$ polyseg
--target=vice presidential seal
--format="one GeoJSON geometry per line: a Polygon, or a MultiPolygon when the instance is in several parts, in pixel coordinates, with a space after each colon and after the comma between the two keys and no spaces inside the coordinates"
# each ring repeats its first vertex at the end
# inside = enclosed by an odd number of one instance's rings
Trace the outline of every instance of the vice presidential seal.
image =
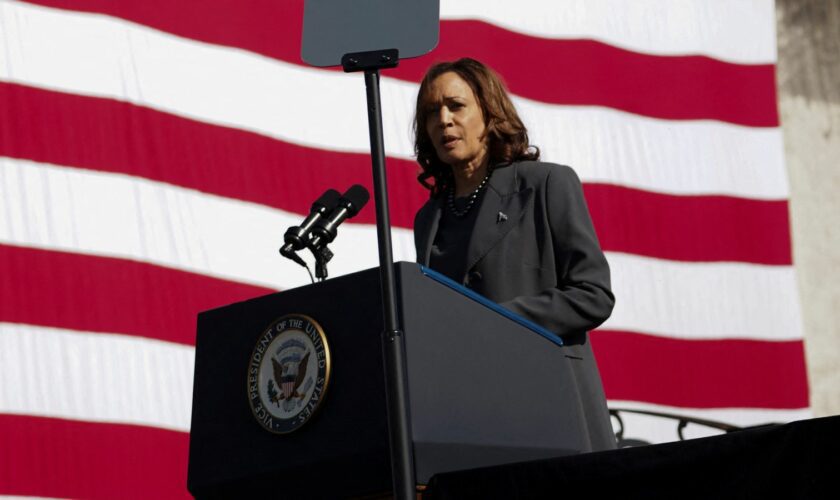
{"type": "Polygon", "coordinates": [[[248,369],[248,395],[251,409],[258,422],[269,431],[282,434],[293,432],[306,423],[320,406],[324,398],[330,377],[330,352],[323,330],[317,322],[308,316],[295,314],[282,317],[271,324],[260,336],[251,356],[248,369]]]}

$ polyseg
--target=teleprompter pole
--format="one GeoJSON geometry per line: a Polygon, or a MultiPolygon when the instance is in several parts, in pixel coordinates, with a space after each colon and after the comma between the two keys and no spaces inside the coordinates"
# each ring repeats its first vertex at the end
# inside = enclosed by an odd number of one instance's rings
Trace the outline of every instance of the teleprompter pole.
{"type": "Polygon", "coordinates": [[[341,59],[345,71],[364,71],[366,90],[373,173],[373,182],[376,213],[384,323],[382,338],[387,404],[393,487],[395,498],[402,500],[414,500],[416,484],[414,468],[404,335],[397,305],[388,203],[379,81],[379,68],[396,67],[398,60],[398,53],[396,49],[348,54],[341,59]]]}

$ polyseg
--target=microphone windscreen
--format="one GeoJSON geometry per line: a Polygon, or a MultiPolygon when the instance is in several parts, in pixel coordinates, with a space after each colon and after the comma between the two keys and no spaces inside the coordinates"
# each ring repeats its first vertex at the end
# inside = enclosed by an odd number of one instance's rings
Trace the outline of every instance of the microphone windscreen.
{"type": "Polygon", "coordinates": [[[369,201],[370,195],[367,189],[360,185],[355,184],[346,191],[343,196],[350,204],[349,217],[355,216],[365,205],[369,201]]]}
{"type": "Polygon", "coordinates": [[[322,208],[327,213],[331,212],[338,204],[341,195],[336,189],[329,189],[320,196],[313,204],[310,211],[320,211],[322,208]]]}

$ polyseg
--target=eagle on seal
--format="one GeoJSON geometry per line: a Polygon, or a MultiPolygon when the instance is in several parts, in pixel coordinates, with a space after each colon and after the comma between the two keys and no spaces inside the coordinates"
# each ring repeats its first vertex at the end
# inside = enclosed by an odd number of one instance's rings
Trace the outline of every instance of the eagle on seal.
{"type": "Polygon", "coordinates": [[[274,380],[276,385],[281,388],[280,394],[278,400],[291,399],[295,398],[302,399],[306,396],[297,392],[306,377],[308,366],[308,362],[311,352],[307,352],[297,365],[297,374],[289,373],[284,375],[283,371],[283,367],[275,358],[271,358],[272,363],[274,380]]]}

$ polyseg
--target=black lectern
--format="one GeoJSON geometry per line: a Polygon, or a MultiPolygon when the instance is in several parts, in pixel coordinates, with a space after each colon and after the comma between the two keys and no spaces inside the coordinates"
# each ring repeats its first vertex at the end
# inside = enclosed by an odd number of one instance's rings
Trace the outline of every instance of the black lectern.
{"type": "MultiPolygon", "coordinates": [[[[260,495],[295,498],[359,496],[392,490],[381,340],[382,312],[378,269],[373,269],[223,307],[199,314],[192,416],[188,488],[195,496],[203,498],[260,495]],[[288,315],[307,317],[319,325],[330,354],[302,355],[294,339],[266,350],[266,332],[288,315]],[[253,390],[268,379],[269,407],[294,411],[306,390],[317,391],[318,409],[291,433],[286,427],[267,430],[253,390]],[[320,390],[304,383],[306,365],[318,367],[329,363],[329,379],[320,390]],[[262,369],[268,376],[255,383],[255,358],[262,358],[261,349],[275,360],[262,369]]],[[[558,337],[415,264],[395,264],[399,308],[404,317],[415,471],[418,482],[425,484],[434,473],[572,454],[584,449],[585,424],[579,409],[566,403],[578,399],[569,361],[558,337]]]]}

